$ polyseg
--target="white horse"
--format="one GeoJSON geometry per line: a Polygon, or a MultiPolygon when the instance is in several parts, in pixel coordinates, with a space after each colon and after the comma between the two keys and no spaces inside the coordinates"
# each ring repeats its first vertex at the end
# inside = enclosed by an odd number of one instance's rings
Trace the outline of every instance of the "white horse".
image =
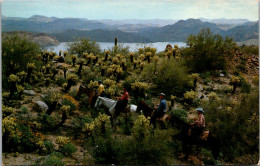
{"type": "MultiPolygon", "coordinates": [[[[116,103],[117,105],[117,101],[107,98],[98,96],[97,101],[96,99],[95,107],[97,108],[101,106],[102,104],[106,106],[109,110],[109,112],[112,116],[114,114],[116,103]]],[[[136,105],[131,104],[130,107],[130,112],[135,112],[137,107],[136,105]]]]}

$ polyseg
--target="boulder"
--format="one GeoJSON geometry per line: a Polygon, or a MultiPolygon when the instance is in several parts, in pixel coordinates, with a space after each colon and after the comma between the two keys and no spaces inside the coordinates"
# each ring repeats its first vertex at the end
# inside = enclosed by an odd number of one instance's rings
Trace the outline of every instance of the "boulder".
{"type": "Polygon", "coordinates": [[[37,94],[32,90],[24,90],[23,93],[25,94],[32,95],[33,96],[37,94]]]}
{"type": "Polygon", "coordinates": [[[224,77],[225,75],[222,73],[220,73],[220,77],[224,77]]]}
{"type": "Polygon", "coordinates": [[[40,112],[47,111],[49,108],[47,104],[42,101],[36,101],[34,104],[34,108],[35,110],[40,112]]]}

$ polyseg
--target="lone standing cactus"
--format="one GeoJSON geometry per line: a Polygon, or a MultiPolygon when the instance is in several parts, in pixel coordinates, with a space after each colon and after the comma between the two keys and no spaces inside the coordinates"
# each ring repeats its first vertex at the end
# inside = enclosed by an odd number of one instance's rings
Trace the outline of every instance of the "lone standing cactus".
{"type": "Polygon", "coordinates": [[[115,47],[117,47],[117,36],[115,39],[115,47]]]}

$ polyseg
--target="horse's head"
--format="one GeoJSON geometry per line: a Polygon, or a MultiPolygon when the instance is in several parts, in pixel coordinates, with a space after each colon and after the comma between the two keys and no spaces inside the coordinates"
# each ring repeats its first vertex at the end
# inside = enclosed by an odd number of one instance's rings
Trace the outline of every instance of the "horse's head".
{"type": "Polygon", "coordinates": [[[145,104],[146,103],[142,100],[140,100],[137,105],[137,107],[136,112],[139,113],[140,113],[143,108],[143,107],[145,104]]]}
{"type": "Polygon", "coordinates": [[[95,101],[95,106],[93,107],[100,107],[100,106],[102,103],[99,96],[98,95],[96,102],[95,101]]]}

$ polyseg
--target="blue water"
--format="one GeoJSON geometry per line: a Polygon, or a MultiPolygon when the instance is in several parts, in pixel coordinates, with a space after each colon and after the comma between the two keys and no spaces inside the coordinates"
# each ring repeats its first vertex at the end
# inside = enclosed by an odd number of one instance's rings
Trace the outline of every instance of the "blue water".
{"type": "MultiPolygon", "coordinates": [[[[117,43],[124,46],[129,46],[129,50],[132,51],[137,51],[139,47],[140,48],[143,48],[145,46],[155,47],[157,50],[157,52],[164,51],[167,44],[171,44],[173,47],[175,44],[178,45],[180,47],[186,47],[186,43],[182,42],[158,42],[154,43],[117,43]]],[[[53,51],[57,53],[58,54],[60,50],[65,51],[67,50],[67,42],[63,42],[58,45],[59,46],[54,46],[48,47],[49,52],[50,51],[53,51]]],[[[112,47],[114,46],[114,43],[112,42],[97,42],[100,46],[102,51],[112,47]]]]}

